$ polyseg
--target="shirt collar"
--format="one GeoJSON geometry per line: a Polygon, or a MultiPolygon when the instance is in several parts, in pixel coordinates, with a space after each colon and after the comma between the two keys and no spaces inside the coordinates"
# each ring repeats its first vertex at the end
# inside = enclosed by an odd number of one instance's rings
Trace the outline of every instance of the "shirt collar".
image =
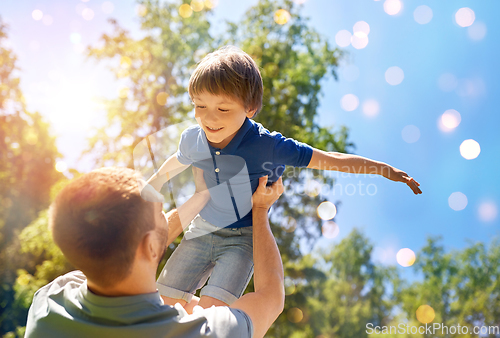
{"type": "MultiPolygon", "coordinates": [[[[240,128],[228,145],[222,149],[221,150],[226,154],[230,154],[228,155],[234,154],[241,143],[243,139],[246,134],[250,129],[252,127],[252,123],[248,117],[246,117],[245,120],[240,128]]],[[[211,150],[215,149],[219,149],[209,145],[211,150]]]]}

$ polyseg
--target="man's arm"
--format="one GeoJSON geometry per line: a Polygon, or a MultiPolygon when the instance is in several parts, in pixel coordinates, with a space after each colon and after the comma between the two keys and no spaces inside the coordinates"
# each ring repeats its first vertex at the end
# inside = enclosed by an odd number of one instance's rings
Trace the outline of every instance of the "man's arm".
{"type": "Polygon", "coordinates": [[[160,191],[161,187],[169,180],[178,174],[186,169],[190,165],[184,165],[177,160],[176,154],[171,155],[162,165],[156,173],[151,176],[147,182],[149,184],[155,188],[155,190],[160,191]]]}
{"type": "Polygon", "coordinates": [[[311,159],[307,168],[326,170],[331,170],[349,173],[362,174],[377,174],[391,180],[406,183],[416,195],[422,193],[419,187],[420,184],[411,177],[408,174],[385,163],[373,160],[356,155],[333,152],[327,152],[316,149],[313,149],[313,154],[311,159]]]}
{"type": "Polygon", "coordinates": [[[268,218],[268,211],[271,205],[276,201],[283,191],[283,186],[281,178],[270,187],[266,187],[267,177],[260,177],[259,186],[252,199],[253,205],[252,213],[253,215],[253,247],[254,269],[254,284],[255,292],[246,294],[232,304],[231,308],[239,309],[245,312],[251,319],[253,324],[255,337],[263,337],[269,328],[283,310],[285,297],[284,288],[284,276],[283,267],[279,251],[275,240],[270,228],[268,218]]]}
{"type": "Polygon", "coordinates": [[[193,172],[196,188],[195,194],[191,198],[178,208],[167,213],[168,229],[168,235],[167,246],[171,244],[190,223],[194,218],[203,208],[210,199],[210,195],[203,177],[203,170],[193,167],[193,172]]]}

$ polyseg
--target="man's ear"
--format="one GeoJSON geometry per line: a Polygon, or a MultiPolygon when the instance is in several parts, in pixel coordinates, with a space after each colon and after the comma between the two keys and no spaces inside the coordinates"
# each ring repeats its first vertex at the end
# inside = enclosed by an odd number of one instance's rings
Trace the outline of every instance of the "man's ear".
{"type": "Polygon", "coordinates": [[[144,235],[138,248],[142,257],[148,260],[152,260],[154,261],[158,259],[158,252],[159,252],[156,247],[158,244],[158,240],[156,240],[155,235],[154,237],[153,231],[149,231],[144,235]]]}

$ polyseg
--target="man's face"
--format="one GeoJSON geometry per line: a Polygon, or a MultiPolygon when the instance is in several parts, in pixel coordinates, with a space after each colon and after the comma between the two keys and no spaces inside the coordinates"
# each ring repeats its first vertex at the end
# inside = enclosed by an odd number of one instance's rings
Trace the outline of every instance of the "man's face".
{"type": "Polygon", "coordinates": [[[215,95],[205,92],[203,92],[193,97],[193,102],[195,105],[195,118],[204,131],[210,144],[215,147],[220,148],[224,148],[232,139],[238,131],[247,117],[252,117],[255,111],[247,111],[240,101],[220,95],[215,95]]]}

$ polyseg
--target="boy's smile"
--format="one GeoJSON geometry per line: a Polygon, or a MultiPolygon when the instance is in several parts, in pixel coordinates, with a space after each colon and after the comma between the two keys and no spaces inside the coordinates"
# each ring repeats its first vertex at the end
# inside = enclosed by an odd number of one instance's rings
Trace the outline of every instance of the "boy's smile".
{"type": "Polygon", "coordinates": [[[247,117],[252,117],[256,110],[246,110],[239,100],[221,95],[215,95],[207,92],[203,92],[193,97],[193,102],[195,106],[195,117],[198,123],[205,133],[210,144],[215,147],[223,149],[229,143],[238,131],[247,117]]]}

